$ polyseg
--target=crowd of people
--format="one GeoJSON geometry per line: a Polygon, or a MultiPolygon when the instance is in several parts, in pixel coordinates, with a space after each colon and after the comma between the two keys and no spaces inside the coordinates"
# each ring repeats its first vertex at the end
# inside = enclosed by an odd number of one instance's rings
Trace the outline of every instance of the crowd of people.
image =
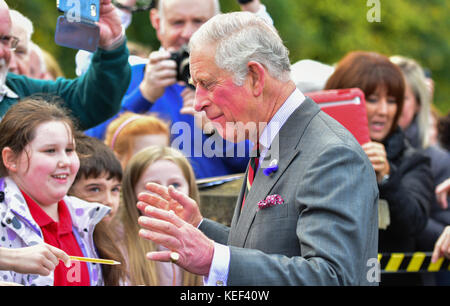
{"type": "Polygon", "coordinates": [[[135,52],[122,29],[132,22],[128,7],[137,1],[121,0],[121,11],[108,0],[101,0],[99,49],[93,54],[81,52],[77,55],[77,79],[66,79],[52,56],[32,42],[33,25],[29,19],[0,0],[0,218],[0,283],[28,285],[122,285],[175,286],[232,285],[450,285],[450,272],[383,274],[374,281],[368,277],[368,262],[380,253],[429,251],[432,263],[450,255],[450,135],[450,113],[441,117],[433,105],[434,84],[415,59],[363,51],[351,51],[333,66],[308,60],[291,65],[288,52],[261,0],[238,0],[242,11],[221,15],[218,0],[154,0],[148,17],[162,47],[156,51],[135,52]],[[364,93],[370,141],[360,145],[348,131],[326,114],[308,96],[309,91],[360,88],[364,93]],[[196,179],[245,173],[230,228],[203,217],[196,179]],[[188,83],[177,78],[177,65],[171,55],[188,45],[191,77],[188,83]],[[73,256],[114,260],[121,265],[100,265],[76,260],[73,256]]]}

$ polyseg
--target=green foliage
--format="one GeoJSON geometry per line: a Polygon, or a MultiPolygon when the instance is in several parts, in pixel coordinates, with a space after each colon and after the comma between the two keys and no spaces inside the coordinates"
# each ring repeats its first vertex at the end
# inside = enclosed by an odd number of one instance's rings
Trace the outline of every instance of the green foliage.
{"type": "MultiPolygon", "coordinates": [[[[354,50],[368,50],[380,52],[389,55],[399,54],[416,59],[423,66],[431,70],[435,84],[435,104],[444,114],[450,110],[450,0],[380,0],[381,8],[381,22],[368,22],[367,15],[373,6],[368,6],[368,0],[262,0],[274,20],[275,24],[291,53],[291,63],[308,58],[331,64],[336,62],[348,52],[354,50]]],[[[33,21],[35,28],[34,41],[56,56],[68,77],[74,77],[74,59],[75,51],[57,46],[53,37],[58,13],[55,7],[55,0],[6,0],[10,7],[19,10],[33,21]]],[[[149,21],[148,11],[134,14],[133,23],[126,32],[129,39],[157,49],[159,45],[149,21]]],[[[227,12],[240,9],[235,0],[221,0],[222,11],[227,12]]]]}

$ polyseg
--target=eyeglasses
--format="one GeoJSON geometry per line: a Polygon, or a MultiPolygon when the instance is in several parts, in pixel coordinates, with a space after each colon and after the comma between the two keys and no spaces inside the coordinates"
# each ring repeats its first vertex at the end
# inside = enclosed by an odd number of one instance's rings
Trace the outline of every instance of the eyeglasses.
{"type": "Polygon", "coordinates": [[[16,51],[15,50],[19,42],[19,40],[17,37],[8,35],[2,35],[1,34],[0,39],[1,44],[8,48],[12,51],[16,51]]]}

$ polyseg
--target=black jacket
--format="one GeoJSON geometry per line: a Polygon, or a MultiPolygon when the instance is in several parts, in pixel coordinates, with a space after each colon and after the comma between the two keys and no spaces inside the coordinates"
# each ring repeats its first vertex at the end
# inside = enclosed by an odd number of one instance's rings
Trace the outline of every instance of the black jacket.
{"type": "Polygon", "coordinates": [[[380,199],[384,199],[388,202],[391,222],[387,230],[379,230],[379,252],[411,252],[415,250],[415,245],[414,238],[425,228],[431,204],[434,198],[433,180],[429,158],[421,152],[416,150],[411,147],[399,128],[391,135],[384,142],[391,171],[389,180],[383,184],[379,185],[380,199]]]}

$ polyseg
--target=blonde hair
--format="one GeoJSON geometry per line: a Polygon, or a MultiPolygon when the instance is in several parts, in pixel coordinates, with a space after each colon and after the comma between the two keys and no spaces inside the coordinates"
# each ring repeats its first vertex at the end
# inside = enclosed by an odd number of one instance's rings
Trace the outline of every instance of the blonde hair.
{"type": "Polygon", "coordinates": [[[422,148],[428,147],[429,143],[428,133],[429,127],[429,118],[431,110],[430,108],[431,102],[431,95],[429,90],[427,87],[425,75],[423,69],[417,62],[412,59],[400,56],[393,56],[389,59],[400,68],[404,75],[406,83],[410,86],[416,100],[420,105],[420,109],[416,115],[417,117],[420,144],[422,148]]]}
{"type": "Polygon", "coordinates": [[[124,166],[126,165],[132,156],[132,152],[135,137],[143,135],[153,135],[160,134],[167,135],[168,142],[170,138],[169,125],[154,115],[140,115],[130,112],[125,112],[110,123],[107,128],[105,138],[105,144],[112,148],[115,153],[124,166]],[[129,120],[135,117],[137,118],[134,120],[129,120]],[[129,122],[124,125],[128,120],[129,122]]]}
{"type": "MultiPolygon", "coordinates": [[[[180,151],[169,147],[151,146],[133,156],[126,167],[122,184],[122,204],[119,211],[119,215],[126,233],[125,244],[128,254],[128,258],[130,278],[132,285],[151,285],[156,286],[160,285],[156,263],[146,259],[144,255],[157,249],[153,242],[142,239],[138,235],[140,228],[138,224],[138,219],[140,214],[136,206],[138,201],[135,192],[135,187],[145,170],[155,162],[161,160],[169,160],[176,164],[181,170],[185,178],[189,185],[189,196],[199,204],[199,194],[195,179],[195,175],[189,162],[180,151]]],[[[184,270],[182,284],[186,286],[202,285],[202,281],[201,277],[190,273],[184,270]]]]}
{"type": "Polygon", "coordinates": [[[65,77],[61,67],[60,66],[54,56],[47,51],[41,48],[40,49],[42,53],[46,68],[46,72],[50,75],[53,80],[55,80],[60,77],[65,77]]]}

